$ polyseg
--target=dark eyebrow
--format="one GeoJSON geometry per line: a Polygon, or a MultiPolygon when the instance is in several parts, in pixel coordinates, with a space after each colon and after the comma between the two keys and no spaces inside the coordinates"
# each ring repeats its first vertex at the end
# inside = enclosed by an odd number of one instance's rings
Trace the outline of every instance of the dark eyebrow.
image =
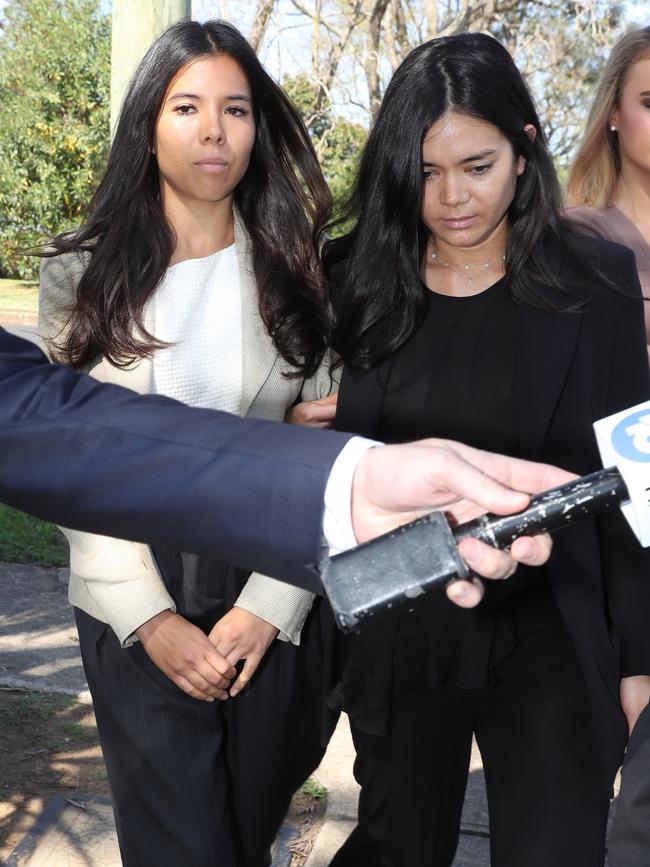
{"type": "Polygon", "coordinates": [[[648,96],[650,96],[650,90],[645,90],[647,91],[642,91],[640,94],[641,97],[648,96]]]}
{"type": "Polygon", "coordinates": [[[178,92],[180,93],[175,93],[169,96],[167,101],[169,101],[180,98],[197,99],[201,98],[198,95],[184,92],[178,92]]]}
{"type": "MultiPolygon", "coordinates": [[[[496,153],[496,149],[487,149],[478,153],[467,157],[461,160],[459,164],[464,164],[481,160],[493,155],[496,153]]],[[[426,161],[423,161],[423,166],[433,167],[437,164],[426,161]]]]}
{"type": "Polygon", "coordinates": [[[476,161],[481,160],[496,153],[496,149],[487,149],[474,155],[469,156],[460,161],[463,163],[467,163],[476,161]]]}
{"type": "MultiPolygon", "coordinates": [[[[170,101],[181,98],[187,99],[200,100],[201,98],[199,95],[185,92],[178,92],[180,93],[175,93],[169,96],[167,101],[170,101]]],[[[245,101],[250,103],[252,99],[248,96],[243,94],[235,94],[233,95],[229,95],[224,98],[228,101],[245,101]]]]}

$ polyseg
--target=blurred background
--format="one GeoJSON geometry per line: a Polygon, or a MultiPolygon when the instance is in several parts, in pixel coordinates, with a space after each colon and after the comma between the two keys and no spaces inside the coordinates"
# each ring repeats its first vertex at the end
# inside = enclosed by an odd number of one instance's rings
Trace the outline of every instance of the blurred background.
{"type": "Polygon", "coordinates": [[[531,83],[561,174],[570,159],[600,67],[615,39],[629,26],[645,24],[644,4],[595,0],[530,0],[486,0],[482,2],[417,0],[115,0],[0,0],[0,277],[14,282],[0,286],[0,307],[29,303],[35,287],[14,281],[35,279],[38,263],[28,249],[80,221],[105,162],[112,123],[129,76],[152,39],[169,24],[185,15],[201,20],[217,16],[231,21],[245,33],[272,75],[284,86],[303,114],[337,203],[341,202],[349,188],[360,149],[392,72],[412,48],[427,39],[464,30],[491,32],[510,49],[531,83]]]}

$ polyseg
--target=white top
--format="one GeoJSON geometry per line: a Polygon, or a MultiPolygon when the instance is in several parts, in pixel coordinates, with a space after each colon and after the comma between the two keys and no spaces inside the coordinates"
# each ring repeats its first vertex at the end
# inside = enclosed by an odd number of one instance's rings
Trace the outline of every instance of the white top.
{"type": "Polygon", "coordinates": [[[237,415],[241,414],[242,374],[242,347],[240,281],[236,246],[232,245],[206,257],[183,261],[168,268],[153,297],[153,317],[152,332],[160,340],[173,344],[154,353],[152,361],[153,371],[152,391],[174,398],[191,406],[223,410],[237,415]]]}
{"type": "MultiPolygon", "coordinates": [[[[242,380],[242,351],[240,281],[236,248],[234,244],[206,257],[182,261],[168,268],[153,298],[153,332],[158,339],[175,344],[153,353],[153,392],[174,398],[192,406],[222,410],[240,415],[242,380]]],[[[344,448],[334,464],[325,494],[324,535],[332,554],[356,545],[351,520],[351,488],[354,471],[363,452],[377,443],[354,437],[344,448]]]]}
{"type": "MultiPolygon", "coordinates": [[[[240,415],[243,365],[242,315],[249,287],[243,284],[249,269],[239,269],[237,259],[245,255],[241,247],[171,266],[145,308],[145,324],[150,333],[176,344],[153,354],[146,364],[118,372],[105,359],[92,370],[100,381],[132,380],[136,391],[155,391],[179,398],[197,406],[215,406],[240,415]]],[[[176,608],[160,579],[148,546],[67,530],[71,547],[70,602],[111,626],[124,647],[132,643],[137,627],[161,611],[176,608]]],[[[289,640],[297,643],[312,594],[254,573],[246,584],[237,604],[275,624],[289,640]],[[250,604],[243,604],[243,596],[251,583],[250,604]]],[[[327,486],[324,535],[332,548],[340,550],[355,543],[350,514],[352,477],[362,450],[373,445],[352,439],[339,454],[327,486]]],[[[74,258],[73,276],[54,259],[46,260],[39,315],[46,336],[52,332],[46,311],[66,305],[74,288],[74,270],[84,266],[74,258]],[[48,272],[57,266],[57,278],[48,272]]]]}

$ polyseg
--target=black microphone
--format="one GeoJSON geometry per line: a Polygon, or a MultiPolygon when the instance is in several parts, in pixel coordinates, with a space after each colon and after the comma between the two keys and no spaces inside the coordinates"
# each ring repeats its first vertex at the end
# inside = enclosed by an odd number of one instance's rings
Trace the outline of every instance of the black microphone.
{"type": "Polygon", "coordinates": [[[556,531],[586,517],[602,513],[629,499],[628,489],[619,471],[611,468],[595,472],[535,496],[523,512],[505,516],[487,514],[452,530],[442,512],[435,512],[350,550],[326,559],[322,564],[322,581],[339,625],[343,630],[350,631],[376,612],[406,600],[411,600],[433,587],[446,585],[449,581],[471,577],[457,550],[457,543],[470,536],[497,548],[507,548],[520,536],[556,531]]]}

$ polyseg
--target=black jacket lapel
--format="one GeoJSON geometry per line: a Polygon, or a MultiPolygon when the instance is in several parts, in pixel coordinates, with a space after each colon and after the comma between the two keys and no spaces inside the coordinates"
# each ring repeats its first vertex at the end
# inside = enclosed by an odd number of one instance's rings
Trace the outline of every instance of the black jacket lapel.
{"type": "Polygon", "coordinates": [[[381,411],[387,377],[390,373],[391,359],[389,359],[370,371],[355,370],[346,365],[343,370],[338,400],[335,426],[336,430],[355,433],[371,438],[378,438],[381,418],[381,411]]]}
{"type": "Polygon", "coordinates": [[[518,309],[517,398],[517,411],[519,427],[521,455],[529,460],[537,458],[564,385],[575,351],[582,320],[581,312],[552,312],[521,305],[518,309]]]}

